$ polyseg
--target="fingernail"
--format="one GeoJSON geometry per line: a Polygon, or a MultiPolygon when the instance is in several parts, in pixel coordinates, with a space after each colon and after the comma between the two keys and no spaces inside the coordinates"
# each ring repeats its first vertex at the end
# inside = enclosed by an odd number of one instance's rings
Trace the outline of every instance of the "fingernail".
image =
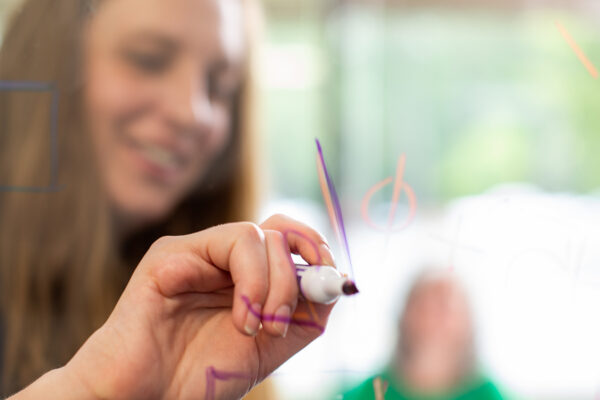
{"type": "Polygon", "coordinates": [[[277,319],[274,323],[273,326],[276,331],[279,332],[282,337],[286,336],[289,326],[289,322],[291,314],[291,308],[287,305],[283,305],[278,308],[275,315],[277,319]]]}
{"type": "Polygon", "coordinates": [[[320,247],[320,252],[322,260],[322,264],[327,265],[331,265],[331,266],[335,265],[333,254],[329,247],[325,244],[321,244],[320,247]]]}
{"type": "Polygon", "coordinates": [[[245,324],[244,329],[247,334],[251,336],[255,336],[258,332],[261,322],[259,317],[261,313],[261,304],[256,303],[251,305],[251,306],[248,310],[245,324]]]}

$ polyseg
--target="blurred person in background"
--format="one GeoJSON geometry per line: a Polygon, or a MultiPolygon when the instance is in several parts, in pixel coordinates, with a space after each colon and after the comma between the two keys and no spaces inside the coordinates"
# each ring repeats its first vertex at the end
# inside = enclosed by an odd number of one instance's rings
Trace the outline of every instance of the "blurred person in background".
{"type": "Polygon", "coordinates": [[[388,387],[384,397],[387,400],[437,399],[486,400],[499,400],[503,398],[496,386],[479,371],[476,364],[473,321],[466,293],[452,272],[441,270],[430,270],[424,272],[417,278],[409,292],[406,304],[399,323],[399,337],[394,357],[388,368],[345,394],[343,400],[375,400],[374,378],[380,377],[383,385],[388,387]]]}
{"type": "MultiPolygon", "coordinates": [[[[296,307],[297,287],[294,274],[279,274],[284,248],[306,254],[300,243],[283,243],[283,231],[296,229],[321,246],[319,259],[332,264],[331,255],[322,237],[311,228],[280,215],[269,219],[259,227],[249,224],[214,225],[253,220],[256,201],[254,112],[252,68],[257,26],[256,6],[249,0],[27,0],[16,12],[6,32],[0,54],[0,82],[50,82],[59,94],[57,187],[49,192],[0,190],[0,396],[15,393],[51,369],[59,372],[44,375],[28,394],[60,395],[60,389],[75,397],[77,390],[59,377],[77,378],[95,390],[100,382],[106,399],[117,386],[120,397],[142,393],[145,398],[196,393],[205,384],[207,360],[224,360],[252,376],[248,383],[219,382],[215,398],[241,395],[320,333],[277,321],[266,322],[258,333],[259,322],[232,292],[238,288],[254,295],[263,312],[289,317],[296,307]],[[198,289],[184,272],[206,274],[201,281],[209,296],[195,306],[187,295],[169,297],[161,288],[168,287],[173,294],[198,289]],[[236,256],[230,248],[218,247],[229,241],[262,248],[244,255],[252,269],[230,272],[236,256]],[[200,261],[201,270],[185,268],[200,261]],[[201,261],[191,253],[205,251],[201,261]],[[171,267],[176,269],[167,274],[159,271],[171,267]],[[254,267],[260,269],[255,275],[247,275],[254,267]],[[155,242],[164,236],[178,236],[155,242]]],[[[50,106],[49,95],[4,90],[0,92],[0,182],[5,188],[47,186],[52,155],[48,138],[50,106]]],[[[254,395],[262,399],[272,398],[272,387],[254,395]]],[[[324,322],[330,306],[319,309],[324,322]]]]}

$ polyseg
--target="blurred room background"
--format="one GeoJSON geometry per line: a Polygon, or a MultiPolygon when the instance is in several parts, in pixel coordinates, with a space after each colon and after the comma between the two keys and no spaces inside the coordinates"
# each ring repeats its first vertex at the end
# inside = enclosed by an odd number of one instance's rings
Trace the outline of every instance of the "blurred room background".
{"type": "MultiPolygon", "coordinates": [[[[600,130],[600,82],[589,74],[557,29],[556,21],[564,25],[589,58],[600,67],[600,4],[594,0],[545,1],[509,0],[264,0],[265,34],[261,57],[261,99],[263,103],[264,215],[282,211],[317,226],[328,236],[340,261],[344,259],[330,227],[317,180],[314,138],[319,138],[342,204],[354,267],[353,275],[362,293],[337,305],[326,334],[273,374],[281,399],[341,398],[342,389],[373,375],[389,361],[396,343],[396,327],[408,286],[423,265],[451,269],[467,284],[477,323],[477,342],[481,367],[513,397],[532,399],[597,399],[600,394],[600,130]],[[361,202],[370,187],[395,174],[399,156],[407,157],[402,180],[412,188],[417,198],[416,217],[401,230],[373,229],[361,216],[361,202]]],[[[368,209],[371,222],[386,229],[394,185],[388,185],[374,195],[368,209]]],[[[410,216],[406,193],[402,190],[393,226],[401,226],[410,216]]],[[[15,0],[0,0],[0,13],[4,17],[15,0]]]]}

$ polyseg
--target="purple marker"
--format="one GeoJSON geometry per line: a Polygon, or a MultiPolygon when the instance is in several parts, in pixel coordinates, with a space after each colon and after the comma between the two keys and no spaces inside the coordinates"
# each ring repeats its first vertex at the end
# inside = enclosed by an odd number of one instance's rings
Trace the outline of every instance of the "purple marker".
{"type": "Polygon", "coordinates": [[[341,274],[338,270],[333,267],[324,265],[306,265],[296,264],[296,272],[300,291],[306,300],[316,303],[323,304],[329,304],[334,302],[342,295],[353,295],[359,292],[354,282],[341,274]]]}

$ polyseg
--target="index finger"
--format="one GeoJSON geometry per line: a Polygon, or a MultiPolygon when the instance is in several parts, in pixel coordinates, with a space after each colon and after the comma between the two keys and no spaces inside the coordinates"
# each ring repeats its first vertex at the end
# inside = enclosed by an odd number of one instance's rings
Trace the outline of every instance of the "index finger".
{"type": "Polygon", "coordinates": [[[292,253],[301,255],[309,264],[321,264],[334,266],[335,264],[332,252],[324,236],[309,226],[303,223],[282,214],[276,214],[269,218],[260,225],[262,229],[272,230],[276,230],[282,233],[286,239],[290,250],[292,253]]]}
{"type": "Polygon", "coordinates": [[[153,261],[149,262],[151,275],[162,296],[171,297],[185,293],[208,293],[222,288],[224,279],[215,279],[224,274],[229,275],[234,287],[232,318],[236,328],[242,332],[252,335],[258,331],[261,311],[267,297],[269,269],[265,243],[264,233],[257,225],[249,223],[233,223],[215,227],[199,232],[183,236],[169,238],[165,245],[157,248],[152,256],[153,261]]]}

